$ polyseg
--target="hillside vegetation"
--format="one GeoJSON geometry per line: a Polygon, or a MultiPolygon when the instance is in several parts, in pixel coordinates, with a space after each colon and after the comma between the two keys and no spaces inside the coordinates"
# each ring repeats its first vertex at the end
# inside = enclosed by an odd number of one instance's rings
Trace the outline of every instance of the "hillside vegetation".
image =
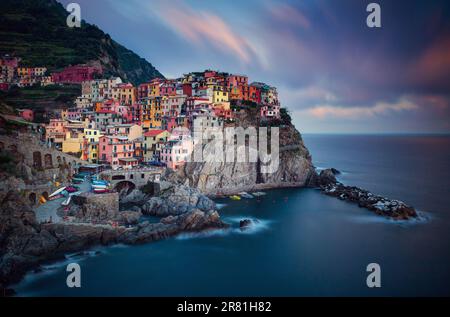
{"type": "Polygon", "coordinates": [[[103,68],[106,75],[120,76],[123,80],[131,82],[136,85],[154,78],[164,76],[154,67],[144,59],[116,42],[96,26],[83,21],[81,28],[70,28],[65,24],[68,13],[62,5],[55,0],[1,0],[0,5],[0,54],[14,54],[22,58],[21,66],[45,66],[51,71],[59,70],[66,66],[85,63],[92,64],[100,64],[103,68]]]}

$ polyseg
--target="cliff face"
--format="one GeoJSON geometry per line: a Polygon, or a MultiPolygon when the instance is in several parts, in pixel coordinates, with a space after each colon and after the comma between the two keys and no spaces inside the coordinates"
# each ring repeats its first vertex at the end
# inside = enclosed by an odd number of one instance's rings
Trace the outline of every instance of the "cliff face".
{"type": "MultiPolygon", "coordinates": [[[[213,162],[191,162],[187,163],[182,171],[179,171],[177,176],[183,181],[190,186],[195,187],[208,194],[230,194],[242,191],[247,191],[270,188],[287,187],[298,187],[307,186],[311,178],[316,174],[312,163],[310,153],[304,144],[300,134],[296,129],[289,121],[284,121],[279,127],[279,164],[277,169],[272,173],[262,173],[261,168],[262,162],[237,162],[236,156],[234,161],[221,163],[213,162]]],[[[238,113],[234,124],[227,124],[226,127],[241,127],[245,129],[254,126],[258,132],[258,126],[260,126],[259,117],[257,109],[252,108],[242,110],[238,113]]],[[[212,153],[214,145],[210,143],[203,145],[203,153],[212,153]]],[[[256,150],[251,144],[247,142],[248,148],[256,150]]]]}

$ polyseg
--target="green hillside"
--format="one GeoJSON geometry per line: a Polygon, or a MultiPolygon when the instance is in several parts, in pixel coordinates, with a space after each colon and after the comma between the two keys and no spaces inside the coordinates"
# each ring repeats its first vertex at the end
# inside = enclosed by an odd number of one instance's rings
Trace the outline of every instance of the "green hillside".
{"type": "Polygon", "coordinates": [[[22,57],[22,66],[46,66],[51,71],[58,70],[66,66],[84,63],[99,64],[103,67],[106,76],[110,75],[119,76],[125,81],[130,81],[135,85],[163,75],[148,62],[136,54],[117,43],[96,26],[83,21],[81,28],[69,28],[66,24],[67,12],[63,6],[55,0],[0,0],[0,54],[13,54],[22,57]]]}

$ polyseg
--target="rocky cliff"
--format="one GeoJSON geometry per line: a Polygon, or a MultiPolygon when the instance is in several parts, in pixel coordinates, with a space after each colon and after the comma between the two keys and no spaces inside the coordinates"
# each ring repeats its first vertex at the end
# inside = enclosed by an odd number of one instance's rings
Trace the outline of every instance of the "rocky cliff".
{"type": "MultiPolygon", "coordinates": [[[[311,160],[311,156],[302,139],[301,135],[289,120],[284,120],[276,123],[279,128],[279,167],[272,173],[263,173],[261,169],[262,164],[259,160],[255,162],[238,162],[237,157],[231,162],[190,162],[172,178],[176,178],[180,181],[192,187],[196,187],[206,194],[213,195],[229,194],[261,189],[284,187],[298,187],[307,186],[310,180],[315,174],[315,170],[311,160]]],[[[249,107],[236,112],[235,122],[226,124],[226,127],[241,127],[245,129],[254,126],[258,132],[258,127],[264,127],[268,123],[260,122],[258,109],[249,107]]],[[[204,153],[213,153],[214,143],[207,143],[202,146],[204,153]]],[[[247,140],[245,146],[253,150],[258,150],[247,140]]],[[[269,137],[268,144],[272,141],[269,137]]]]}
{"type": "MultiPolygon", "coordinates": [[[[124,226],[114,227],[103,224],[94,225],[83,223],[51,223],[39,224],[32,209],[18,192],[12,190],[6,193],[0,193],[0,296],[13,294],[12,290],[8,290],[6,286],[18,281],[26,272],[44,261],[53,260],[63,257],[65,253],[80,251],[95,245],[107,245],[116,243],[133,244],[155,241],[168,238],[184,232],[196,232],[206,230],[227,228],[228,225],[222,222],[218,213],[214,210],[203,211],[197,208],[190,208],[187,212],[173,216],[163,217],[159,223],[140,222],[133,226],[128,228],[124,226]]],[[[130,212],[121,212],[122,215],[130,212]]]]}

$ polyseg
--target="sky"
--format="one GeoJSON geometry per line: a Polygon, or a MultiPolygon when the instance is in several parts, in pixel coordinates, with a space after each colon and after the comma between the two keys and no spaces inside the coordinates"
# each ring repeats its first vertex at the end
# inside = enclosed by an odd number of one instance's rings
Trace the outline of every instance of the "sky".
{"type": "MultiPolygon", "coordinates": [[[[95,24],[117,41],[149,61],[168,78],[178,77],[187,72],[213,69],[250,76],[249,81],[261,81],[277,87],[282,105],[289,110],[297,128],[304,133],[450,133],[450,0],[421,1],[405,0],[385,1],[363,0],[216,0],[212,1],[200,0],[76,0],[80,4],[82,19],[95,24]],[[373,1],[381,6],[381,28],[369,28],[366,23],[368,13],[365,8],[373,1]]],[[[60,0],[64,5],[75,1],[60,0]]]]}

